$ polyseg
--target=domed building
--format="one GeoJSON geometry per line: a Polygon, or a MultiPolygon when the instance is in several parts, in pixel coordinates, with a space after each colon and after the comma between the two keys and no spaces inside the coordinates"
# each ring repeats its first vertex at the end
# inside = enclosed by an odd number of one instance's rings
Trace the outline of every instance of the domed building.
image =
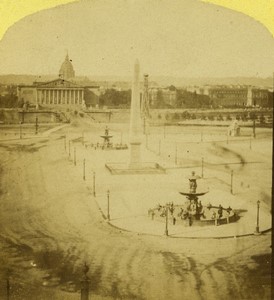
{"type": "Polygon", "coordinates": [[[74,78],[75,76],[75,72],[72,64],[69,58],[68,54],[67,54],[64,61],[61,66],[59,73],[59,77],[66,80],[69,79],[74,78]]]}

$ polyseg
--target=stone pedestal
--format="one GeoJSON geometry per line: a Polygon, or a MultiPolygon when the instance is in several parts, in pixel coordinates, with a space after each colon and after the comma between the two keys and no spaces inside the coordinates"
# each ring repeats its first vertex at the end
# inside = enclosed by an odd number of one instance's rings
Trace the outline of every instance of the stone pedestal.
{"type": "Polygon", "coordinates": [[[129,168],[135,169],[135,168],[137,169],[142,167],[141,160],[141,143],[139,142],[135,142],[137,143],[130,143],[130,153],[129,168]]]}

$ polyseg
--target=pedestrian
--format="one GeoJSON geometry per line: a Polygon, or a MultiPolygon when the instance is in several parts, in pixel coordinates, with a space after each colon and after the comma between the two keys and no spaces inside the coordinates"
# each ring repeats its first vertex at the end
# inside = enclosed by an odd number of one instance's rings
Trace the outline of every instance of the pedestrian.
{"type": "Polygon", "coordinates": [[[219,219],[221,219],[223,215],[223,209],[221,205],[219,205],[218,212],[219,219]]]}
{"type": "Polygon", "coordinates": [[[177,224],[176,223],[176,219],[177,218],[173,217],[173,225],[177,224]]]}

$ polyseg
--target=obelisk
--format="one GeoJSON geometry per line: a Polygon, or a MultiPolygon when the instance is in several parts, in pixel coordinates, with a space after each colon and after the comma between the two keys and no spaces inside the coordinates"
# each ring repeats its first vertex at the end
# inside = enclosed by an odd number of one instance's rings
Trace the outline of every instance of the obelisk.
{"type": "Polygon", "coordinates": [[[141,167],[141,125],[140,102],[139,78],[140,69],[139,62],[140,61],[136,60],[134,66],[134,70],[132,86],[131,102],[130,121],[130,130],[129,134],[130,142],[130,149],[129,168],[133,169],[137,168],[137,169],[141,167]]]}

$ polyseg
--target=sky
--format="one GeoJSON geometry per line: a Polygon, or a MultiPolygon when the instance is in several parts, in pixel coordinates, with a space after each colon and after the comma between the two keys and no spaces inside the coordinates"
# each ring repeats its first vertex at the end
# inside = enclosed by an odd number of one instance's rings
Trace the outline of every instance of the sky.
{"type": "Polygon", "coordinates": [[[245,76],[265,77],[272,76],[274,69],[274,38],[264,26],[257,21],[241,13],[218,6],[194,0],[92,0],[83,0],[78,2],[38,12],[19,21],[9,28],[0,42],[0,74],[31,74],[35,75],[50,74],[58,74],[60,66],[63,61],[67,50],[73,65],[77,76],[128,76],[132,74],[134,61],[138,57],[141,67],[141,72],[157,76],[192,77],[222,77],[245,76]]]}

